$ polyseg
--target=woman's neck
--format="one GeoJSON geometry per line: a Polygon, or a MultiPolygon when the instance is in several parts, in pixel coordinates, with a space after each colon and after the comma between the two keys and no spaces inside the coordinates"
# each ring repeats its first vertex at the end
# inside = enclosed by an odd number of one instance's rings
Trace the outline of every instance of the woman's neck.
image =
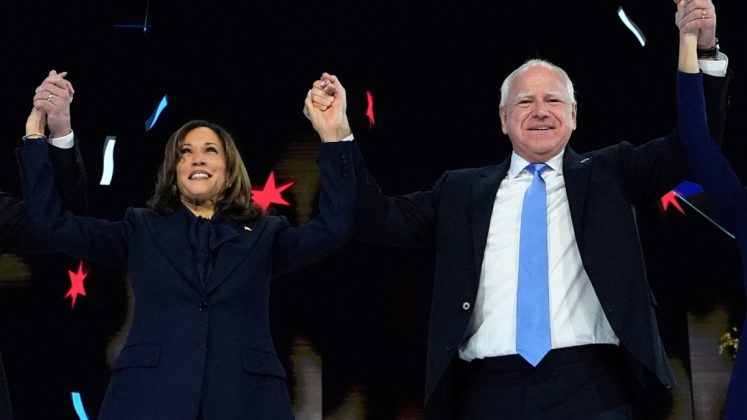
{"type": "Polygon", "coordinates": [[[199,203],[189,200],[181,196],[181,201],[185,206],[188,209],[195,215],[201,217],[208,219],[211,219],[215,212],[214,202],[208,201],[199,203]]]}

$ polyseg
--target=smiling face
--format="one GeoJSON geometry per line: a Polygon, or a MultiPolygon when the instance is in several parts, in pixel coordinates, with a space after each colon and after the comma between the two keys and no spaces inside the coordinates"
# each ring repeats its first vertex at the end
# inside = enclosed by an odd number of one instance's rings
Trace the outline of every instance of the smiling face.
{"type": "Polygon", "coordinates": [[[535,65],[527,68],[514,77],[510,84],[506,103],[500,107],[500,116],[503,133],[508,135],[513,147],[514,152],[529,162],[538,163],[545,162],[562,151],[568,142],[572,132],[576,127],[576,102],[570,97],[565,79],[554,69],[541,65],[535,65]]]}
{"type": "Polygon", "coordinates": [[[183,202],[213,210],[215,204],[223,195],[226,185],[226,156],[223,143],[217,134],[208,127],[197,127],[187,133],[180,145],[180,158],[176,167],[176,179],[181,198],[183,202]]]}

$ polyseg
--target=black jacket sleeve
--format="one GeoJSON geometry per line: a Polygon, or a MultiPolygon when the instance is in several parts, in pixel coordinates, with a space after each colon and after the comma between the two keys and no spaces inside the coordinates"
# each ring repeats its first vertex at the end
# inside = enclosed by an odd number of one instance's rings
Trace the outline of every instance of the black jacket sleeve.
{"type": "MultiPolygon", "coordinates": [[[[76,138],[75,147],[68,149],[50,147],[50,155],[54,168],[56,183],[62,197],[64,207],[77,214],[85,214],[88,210],[88,204],[86,188],[86,176],[84,166],[76,138]]],[[[21,200],[0,192],[0,253],[6,253],[31,254],[44,252],[44,247],[31,236],[25,209],[21,200]]]]}

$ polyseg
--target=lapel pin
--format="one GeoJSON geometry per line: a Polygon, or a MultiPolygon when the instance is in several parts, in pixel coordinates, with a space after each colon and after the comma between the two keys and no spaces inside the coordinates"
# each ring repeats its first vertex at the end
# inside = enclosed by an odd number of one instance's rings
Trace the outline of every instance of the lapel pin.
{"type": "Polygon", "coordinates": [[[252,232],[251,231],[253,230],[249,227],[247,226],[244,226],[244,230],[252,232]]]}
{"type": "Polygon", "coordinates": [[[591,159],[588,157],[583,159],[579,162],[582,163],[583,163],[591,159]]]}

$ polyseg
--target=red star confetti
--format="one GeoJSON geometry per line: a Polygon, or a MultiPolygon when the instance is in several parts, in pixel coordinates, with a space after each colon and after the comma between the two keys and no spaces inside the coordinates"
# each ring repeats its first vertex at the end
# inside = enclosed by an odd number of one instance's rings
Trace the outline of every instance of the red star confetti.
{"type": "Polygon", "coordinates": [[[84,282],[88,274],[88,270],[83,271],[83,262],[81,259],[77,272],[68,271],[69,277],[71,282],[71,286],[68,292],[65,296],[65,298],[71,297],[72,301],[71,304],[71,308],[74,308],[76,301],[78,295],[86,296],[86,294],[84,286],[84,282]]]}
{"type": "Polygon", "coordinates": [[[680,213],[685,214],[684,210],[682,208],[675,197],[679,197],[676,192],[673,190],[661,197],[662,206],[665,212],[670,204],[676,208],[680,213]]]}
{"type": "Polygon", "coordinates": [[[275,181],[274,171],[271,171],[263,189],[252,188],[252,200],[261,207],[263,211],[267,210],[271,204],[279,204],[289,206],[290,204],[282,197],[281,193],[292,186],[296,181],[291,181],[277,187],[276,188],[275,181]]]}
{"type": "Polygon", "coordinates": [[[367,101],[367,105],[366,116],[368,117],[369,123],[369,128],[372,128],[374,124],[375,126],[374,109],[373,111],[374,101],[373,96],[371,92],[370,91],[366,91],[367,101]]]}

